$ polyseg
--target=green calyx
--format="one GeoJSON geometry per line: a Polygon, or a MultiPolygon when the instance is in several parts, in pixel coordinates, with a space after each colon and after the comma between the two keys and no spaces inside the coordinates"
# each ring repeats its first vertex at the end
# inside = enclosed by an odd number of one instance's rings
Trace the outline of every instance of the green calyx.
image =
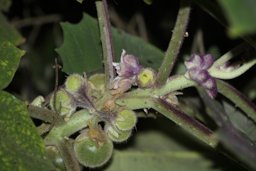
{"type": "Polygon", "coordinates": [[[155,82],[156,75],[154,71],[152,69],[148,68],[145,68],[141,70],[137,77],[138,81],[138,83],[139,87],[143,88],[147,88],[153,86],[155,82]]]}
{"type": "Polygon", "coordinates": [[[108,161],[109,161],[112,155],[113,149],[113,144],[111,140],[104,134],[104,141],[100,141],[97,139],[92,139],[88,134],[88,132],[87,132],[80,134],[75,140],[74,145],[74,149],[75,155],[79,162],[83,165],[87,167],[94,168],[99,167],[103,165],[108,161]]]}
{"type": "Polygon", "coordinates": [[[78,92],[80,88],[84,85],[85,81],[86,81],[85,78],[78,74],[71,74],[73,75],[69,75],[66,80],[65,83],[65,89],[72,94],[78,92]]]}
{"type": "Polygon", "coordinates": [[[133,127],[135,127],[137,120],[137,118],[135,112],[131,110],[125,109],[121,111],[120,111],[117,116],[114,122],[114,124],[117,128],[118,129],[122,131],[127,131],[133,129],[133,127]]]}
{"type": "Polygon", "coordinates": [[[128,140],[128,139],[131,135],[132,134],[132,130],[125,131],[121,131],[117,129],[110,125],[108,125],[105,127],[105,131],[108,136],[113,142],[120,143],[128,140]]]}
{"type": "Polygon", "coordinates": [[[61,115],[63,116],[65,115],[69,116],[74,112],[76,107],[75,106],[73,103],[72,97],[68,94],[68,92],[63,89],[61,89],[56,92],[56,96],[55,98],[53,94],[50,100],[50,107],[55,110],[61,115]]]}

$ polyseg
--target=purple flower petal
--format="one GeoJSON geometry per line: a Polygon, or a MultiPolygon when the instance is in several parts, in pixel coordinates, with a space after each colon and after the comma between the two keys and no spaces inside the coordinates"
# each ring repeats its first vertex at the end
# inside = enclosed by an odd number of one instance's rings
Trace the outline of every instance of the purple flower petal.
{"type": "Polygon", "coordinates": [[[191,55],[190,59],[189,59],[185,61],[185,65],[187,69],[197,68],[201,66],[203,62],[202,58],[198,55],[196,54],[192,54],[194,55],[191,55]]]}
{"type": "Polygon", "coordinates": [[[123,50],[121,57],[120,63],[113,63],[114,67],[115,66],[117,73],[119,76],[128,78],[138,74],[141,68],[140,64],[139,66],[139,62],[137,58],[138,57],[136,57],[132,55],[126,54],[127,53],[123,50]]]}
{"type": "Polygon", "coordinates": [[[214,63],[213,56],[211,54],[207,54],[202,56],[203,62],[201,66],[201,69],[205,70],[210,68],[213,64],[214,63]]]}
{"type": "Polygon", "coordinates": [[[194,69],[190,69],[188,72],[190,78],[195,81],[199,83],[200,84],[204,82],[211,77],[208,72],[207,70],[200,70],[196,68],[192,68],[194,69]]]}
{"type": "Polygon", "coordinates": [[[216,87],[216,83],[214,78],[210,77],[210,78],[206,80],[206,81],[202,83],[202,85],[204,88],[211,89],[215,87],[216,87]]]}

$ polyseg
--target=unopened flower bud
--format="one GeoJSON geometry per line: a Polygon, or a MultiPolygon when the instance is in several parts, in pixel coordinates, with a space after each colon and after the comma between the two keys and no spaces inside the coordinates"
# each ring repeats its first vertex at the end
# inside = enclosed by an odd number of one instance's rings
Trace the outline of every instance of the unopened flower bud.
{"type": "Polygon", "coordinates": [[[132,130],[124,131],[119,130],[110,125],[106,125],[104,129],[109,138],[114,142],[119,143],[126,141],[131,136],[132,130]]]}
{"type": "Polygon", "coordinates": [[[78,92],[81,87],[82,87],[85,82],[84,78],[81,75],[77,74],[71,74],[73,75],[69,75],[66,80],[65,83],[65,89],[72,94],[78,92]]]}
{"type": "Polygon", "coordinates": [[[126,131],[130,130],[134,127],[135,127],[137,120],[137,118],[135,112],[131,110],[125,109],[121,111],[120,111],[114,121],[114,125],[120,130],[122,131],[126,131]]]}
{"type": "Polygon", "coordinates": [[[56,96],[55,98],[53,94],[50,100],[50,106],[53,110],[54,109],[63,116],[69,116],[75,111],[76,107],[73,100],[71,95],[66,91],[63,89],[61,89],[56,92],[56,96]]]}

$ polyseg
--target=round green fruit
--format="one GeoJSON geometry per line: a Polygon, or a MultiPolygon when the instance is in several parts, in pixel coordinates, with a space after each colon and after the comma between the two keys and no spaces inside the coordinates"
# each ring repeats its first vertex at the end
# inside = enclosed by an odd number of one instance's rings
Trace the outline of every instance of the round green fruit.
{"type": "Polygon", "coordinates": [[[103,141],[99,141],[96,139],[92,139],[89,137],[87,132],[84,133],[79,135],[76,139],[74,143],[74,149],[75,155],[79,162],[83,165],[87,167],[94,168],[99,167],[103,165],[108,161],[109,161],[112,155],[113,149],[113,144],[111,140],[104,134],[101,134],[105,136],[103,139],[105,140],[103,141]]]}
{"type": "Polygon", "coordinates": [[[126,131],[130,130],[134,127],[135,127],[137,121],[137,117],[134,111],[126,109],[125,109],[121,111],[120,111],[117,116],[114,122],[114,124],[118,129],[122,131],[126,131]]]}
{"type": "Polygon", "coordinates": [[[80,76],[82,75],[76,74],[71,74],[73,75],[69,75],[66,80],[65,83],[65,89],[72,94],[78,92],[80,88],[84,85],[85,81],[84,77],[80,76]]]}

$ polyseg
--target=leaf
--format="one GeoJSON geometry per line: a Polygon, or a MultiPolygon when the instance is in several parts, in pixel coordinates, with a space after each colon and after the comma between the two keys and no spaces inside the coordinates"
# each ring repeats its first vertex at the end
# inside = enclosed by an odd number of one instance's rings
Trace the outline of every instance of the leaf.
{"type": "Polygon", "coordinates": [[[120,30],[114,29],[113,30],[113,41],[115,52],[116,57],[116,61],[120,61],[119,60],[121,56],[122,49],[125,49],[128,54],[132,54],[138,57],[141,64],[146,67],[151,67],[155,69],[159,68],[159,67],[164,56],[164,53],[153,45],[147,43],[141,39],[135,36],[133,36],[120,30]]]}
{"type": "Polygon", "coordinates": [[[7,92],[1,91],[0,94],[0,129],[1,133],[0,154],[0,170],[7,171],[19,170],[22,171],[34,171],[43,170],[47,171],[52,169],[51,165],[46,158],[46,154],[45,149],[43,142],[37,132],[27,112],[26,105],[7,92]]]}
{"type": "Polygon", "coordinates": [[[61,26],[63,30],[64,34],[64,41],[61,47],[56,50],[62,58],[63,64],[63,71],[69,74],[74,73],[79,73],[96,71],[102,68],[102,51],[101,47],[99,31],[97,23],[93,18],[88,15],[84,15],[84,16],[80,23],[75,25],[68,23],[62,23],[61,26]]]}
{"type": "Polygon", "coordinates": [[[0,0],[0,10],[7,11],[11,5],[11,0],[0,0]]]}
{"type": "MultiPolygon", "coordinates": [[[[56,50],[62,58],[64,67],[63,71],[69,74],[74,73],[91,72],[96,71],[103,68],[102,59],[102,52],[98,24],[96,20],[85,13],[84,16],[80,23],[75,25],[67,23],[61,23],[64,33],[64,41],[61,47],[56,50]]],[[[155,68],[159,67],[162,59],[164,55],[160,50],[153,46],[136,37],[123,32],[113,28],[113,39],[114,49],[117,61],[119,61],[121,54],[122,49],[124,49],[129,53],[139,57],[141,63],[146,66],[151,66],[155,68]]]]}
{"type": "Polygon", "coordinates": [[[224,109],[221,104],[217,101],[209,97],[206,92],[202,89],[198,87],[199,93],[204,102],[205,106],[207,109],[210,117],[215,121],[219,128],[218,128],[217,132],[220,142],[238,158],[246,164],[255,170],[256,168],[256,162],[255,164],[256,156],[256,148],[255,143],[251,141],[248,137],[236,128],[230,120],[224,109]]]}
{"type": "MultiPolygon", "coordinates": [[[[144,171],[142,170],[151,171],[168,171],[172,170],[183,171],[213,171],[221,170],[216,162],[204,157],[200,152],[195,150],[198,146],[191,138],[180,129],[172,124],[168,120],[162,119],[158,119],[149,121],[148,120],[143,120],[143,124],[147,123],[146,130],[144,126],[139,126],[138,130],[135,134],[133,138],[129,140],[131,146],[124,145],[127,147],[114,151],[114,155],[111,163],[105,169],[105,171],[144,171]]],[[[210,152],[209,152],[211,156],[217,156],[210,152]]]]}
{"type": "Polygon", "coordinates": [[[19,45],[24,42],[24,39],[22,37],[14,27],[9,23],[7,21],[4,15],[0,12],[0,43],[5,42],[3,41],[8,41],[14,44],[15,45],[19,45]]]}
{"type": "Polygon", "coordinates": [[[0,42],[0,82],[0,90],[6,87],[11,81],[18,67],[21,56],[23,56],[25,52],[25,51],[19,49],[15,47],[12,43],[8,42],[0,42]]]}
{"type": "Polygon", "coordinates": [[[251,34],[256,32],[256,21],[255,23],[256,17],[256,10],[255,12],[256,1],[254,0],[235,0],[237,1],[231,0],[219,0],[220,5],[223,7],[224,11],[225,12],[230,24],[230,27],[229,32],[231,36],[236,37],[243,35],[251,34]]]}
{"type": "Polygon", "coordinates": [[[242,111],[237,108],[233,106],[227,101],[223,101],[223,105],[226,112],[230,120],[237,129],[238,129],[250,138],[252,141],[256,141],[256,127],[255,122],[254,122],[243,113],[242,112],[242,111]]]}

